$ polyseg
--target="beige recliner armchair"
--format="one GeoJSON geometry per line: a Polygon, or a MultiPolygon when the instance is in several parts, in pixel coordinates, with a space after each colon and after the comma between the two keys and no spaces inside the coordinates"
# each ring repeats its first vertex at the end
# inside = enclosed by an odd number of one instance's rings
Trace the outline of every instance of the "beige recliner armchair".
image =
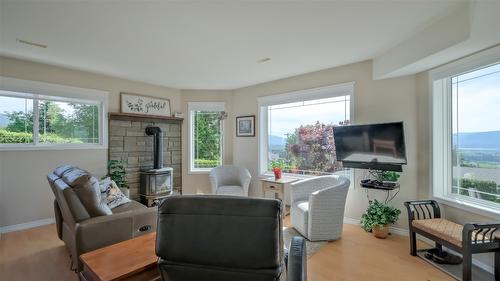
{"type": "Polygon", "coordinates": [[[79,259],[81,254],[145,234],[156,231],[157,215],[157,208],[149,208],[135,201],[124,204],[111,210],[106,204],[101,203],[97,179],[88,172],[73,166],[65,165],[58,168],[47,176],[51,188],[55,196],[54,207],[58,237],[64,241],[71,257],[72,269],[78,272],[82,270],[82,265],[79,259]]]}

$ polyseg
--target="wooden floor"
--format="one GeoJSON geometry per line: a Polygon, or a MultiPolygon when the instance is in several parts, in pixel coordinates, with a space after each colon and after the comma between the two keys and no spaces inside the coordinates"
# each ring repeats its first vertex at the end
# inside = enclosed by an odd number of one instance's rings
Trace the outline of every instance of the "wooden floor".
{"type": "MultiPolygon", "coordinates": [[[[385,240],[376,239],[368,233],[364,232],[360,227],[352,225],[345,225],[342,239],[329,243],[322,248],[308,260],[308,281],[361,281],[365,280],[382,281],[421,281],[451,281],[454,280],[422,260],[408,255],[408,237],[394,235],[385,240]]],[[[64,245],[57,237],[54,224],[0,235],[0,280],[21,280],[25,281],[34,280],[69,281],[78,280],[77,276],[69,269],[70,261],[64,245]]],[[[288,220],[285,220],[285,225],[289,224],[288,220]]]]}

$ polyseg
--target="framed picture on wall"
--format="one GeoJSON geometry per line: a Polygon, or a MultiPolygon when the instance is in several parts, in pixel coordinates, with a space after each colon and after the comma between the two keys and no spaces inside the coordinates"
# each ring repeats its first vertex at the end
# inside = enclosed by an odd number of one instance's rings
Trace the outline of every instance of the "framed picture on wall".
{"type": "Polygon", "coordinates": [[[252,115],[248,116],[240,116],[236,117],[236,136],[239,137],[254,137],[255,135],[255,115],[252,115]]]}
{"type": "Polygon", "coordinates": [[[170,100],[166,99],[154,97],[122,92],[120,95],[120,109],[122,113],[129,113],[147,115],[156,116],[171,117],[170,100]]]}

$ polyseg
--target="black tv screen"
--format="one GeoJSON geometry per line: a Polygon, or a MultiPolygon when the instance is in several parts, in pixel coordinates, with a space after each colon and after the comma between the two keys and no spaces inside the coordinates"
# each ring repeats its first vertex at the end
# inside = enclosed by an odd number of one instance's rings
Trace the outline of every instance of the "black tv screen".
{"type": "Polygon", "coordinates": [[[407,164],[404,133],[403,122],[390,123],[362,125],[337,126],[333,128],[334,134],[334,140],[336,148],[336,155],[337,161],[341,161],[344,167],[380,170],[385,170],[402,171],[401,165],[407,164]]]}

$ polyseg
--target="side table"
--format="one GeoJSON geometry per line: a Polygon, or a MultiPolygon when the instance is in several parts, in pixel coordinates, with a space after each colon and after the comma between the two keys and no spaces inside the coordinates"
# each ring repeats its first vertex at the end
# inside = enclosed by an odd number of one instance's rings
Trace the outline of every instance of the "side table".
{"type": "MultiPolygon", "coordinates": [[[[261,182],[263,194],[265,196],[266,191],[269,192],[274,193],[274,197],[277,199],[281,199],[284,203],[285,201],[285,190],[290,188],[290,184],[298,180],[299,179],[287,177],[283,177],[278,180],[277,181],[274,177],[270,177],[268,178],[261,179],[261,182]]],[[[289,215],[289,209],[286,205],[285,208],[285,215],[289,215]]]]}

